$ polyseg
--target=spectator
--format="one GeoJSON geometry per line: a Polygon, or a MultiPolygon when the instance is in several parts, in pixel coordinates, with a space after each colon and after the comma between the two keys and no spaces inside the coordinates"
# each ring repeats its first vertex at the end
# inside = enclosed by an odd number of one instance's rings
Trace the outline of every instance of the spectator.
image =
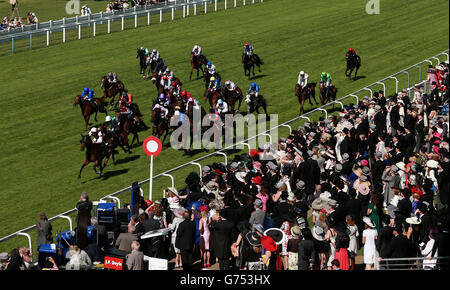
{"type": "Polygon", "coordinates": [[[189,211],[185,210],[183,214],[184,221],[179,224],[176,233],[176,238],[175,247],[181,250],[180,252],[183,270],[191,270],[193,262],[193,251],[195,240],[195,234],[196,232],[195,223],[191,220],[189,211]]]}
{"type": "Polygon", "coordinates": [[[363,231],[362,244],[364,244],[364,262],[366,266],[365,269],[368,270],[374,270],[375,268],[376,250],[376,246],[377,232],[375,228],[376,227],[372,220],[368,217],[364,217],[363,220],[366,225],[366,229],[363,231]]]}
{"type": "Polygon", "coordinates": [[[221,270],[226,270],[230,269],[231,265],[231,260],[230,262],[231,254],[231,250],[230,250],[232,242],[235,238],[235,233],[234,226],[233,222],[227,219],[226,210],[221,210],[218,215],[214,216],[210,225],[211,236],[214,237],[214,243],[212,249],[219,261],[219,266],[221,270]]]}
{"type": "Polygon", "coordinates": [[[355,259],[357,254],[358,248],[358,241],[359,233],[358,228],[355,224],[354,219],[352,215],[347,215],[346,219],[348,232],[349,232],[349,240],[348,253],[350,261],[350,270],[355,270],[355,259]]]}
{"type": "Polygon", "coordinates": [[[423,269],[426,270],[431,270],[436,268],[437,260],[432,258],[434,258],[438,256],[438,251],[435,251],[433,256],[432,257],[433,247],[435,242],[435,238],[438,232],[436,228],[430,228],[429,233],[429,240],[424,247],[423,244],[420,249],[421,251],[422,256],[429,258],[431,258],[423,261],[423,269]]]}
{"type": "Polygon", "coordinates": [[[201,217],[199,221],[200,243],[200,252],[201,258],[203,265],[204,269],[210,267],[210,244],[209,246],[210,234],[209,226],[210,222],[208,216],[208,214],[205,205],[205,209],[201,209],[201,217]]]}
{"type": "Polygon", "coordinates": [[[128,228],[128,232],[124,233],[120,233],[115,242],[115,246],[118,250],[130,253],[132,252],[132,245],[133,241],[137,241],[138,238],[136,234],[133,234],[135,227],[129,224],[128,228]]]}
{"type": "Polygon", "coordinates": [[[339,260],[336,259],[331,262],[332,267],[331,270],[343,270],[340,268],[340,264],[339,260]]]}
{"type": "Polygon", "coordinates": [[[81,15],[83,16],[87,16],[91,14],[91,10],[88,6],[88,4],[86,4],[82,6],[81,11],[81,15]]]}
{"type": "Polygon", "coordinates": [[[314,265],[316,264],[317,256],[316,249],[310,229],[306,228],[302,232],[303,240],[299,243],[298,250],[298,270],[314,270],[314,265]]]}
{"type": "Polygon", "coordinates": [[[37,245],[37,251],[36,260],[38,260],[38,256],[39,250],[41,244],[49,244],[53,243],[52,226],[44,212],[39,215],[39,221],[36,223],[37,229],[38,234],[36,243],[37,245]]]}
{"type": "Polygon", "coordinates": [[[1,253],[0,254],[0,270],[6,270],[7,267],[10,261],[10,255],[8,253],[4,252],[3,252],[1,253]]]}
{"type": "Polygon", "coordinates": [[[81,249],[76,245],[71,245],[69,250],[66,255],[66,259],[69,259],[69,261],[66,265],[66,269],[68,267],[72,267],[75,269],[80,269],[83,267],[91,266],[92,262],[89,256],[85,251],[81,249]]]}
{"type": "Polygon", "coordinates": [[[182,267],[182,263],[181,258],[180,249],[176,247],[176,240],[178,227],[181,222],[183,222],[183,214],[185,210],[185,209],[182,208],[178,208],[173,210],[174,217],[172,221],[168,226],[168,228],[172,230],[171,241],[171,245],[175,254],[175,268],[180,268],[182,267]]]}
{"type": "Polygon", "coordinates": [[[131,252],[127,257],[126,263],[128,270],[144,270],[144,255],[142,251],[140,251],[140,245],[138,241],[133,241],[131,244],[131,252]]]}

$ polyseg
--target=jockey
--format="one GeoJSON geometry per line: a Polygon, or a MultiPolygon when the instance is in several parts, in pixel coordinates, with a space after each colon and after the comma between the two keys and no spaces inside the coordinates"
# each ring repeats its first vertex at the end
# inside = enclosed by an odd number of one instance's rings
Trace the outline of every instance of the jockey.
{"type": "Polygon", "coordinates": [[[146,56],[150,54],[149,50],[147,50],[149,49],[143,46],[142,47],[141,45],[140,50],[144,51],[146,56]]]}
{"type": "Polygon", "coordinates": [[[300,71],[298,78],[298,83],[302,89],[305,89],[308,84],[309,75],[304,72],[305,71],[300,71]]]}
{"type": "Polygon", "coordinates": [[[224,114],[228,112],[228,104],[221,99],[220,98],[217,102],[216,107],[217,112],[220,114],[224,114]]]}
{"type": "Polygon", "coordinates": [[[356,52],[353,48],[349,48],[346,55],[347,59],[351,59],[356,56],[356,52]]]}
{"type": "Polygon", "coordinates": [[[206,68],[207,68],[209,74],[211,75],[215,75],[216,73],[216,66],[212,64],[212,63],[208,61],[206,68]]]}
{"type": "Polygon", "coordinates": [[[169,107],[170,103],[170,99],[163,93],[161,93],[158,99],[158,104],[159,104],[164,107],[167,108],[169,107]]]}
{"type": "Polygon", "coordinates": [[[183,99],[187,99],[187,93],[184,89],[181,93],[181,98],[183,99]]]}
{"type": "Polygon", "coordinates": [[[170,83],[171,83],[174,77],[174,75],[173,71],[170,70],[169,67],[166,67],[165,71],[164,71],[163,75],[167,76],[170,83]]]}
{"type": "Polygon", "coordinates": [[[235,83],[229,80],[226,80],[225,83],[225,85],[224,85],[226,89],[230,92],[235,92],[236,88],[236,87],[235,83]]]}
{"type": "Polygon", "coordinates": [[[103,141],[103,136],[101,131],[96,128],[98,127],[92,127],[89,133],[90,138],[91,137],[93,137],[92,142],[95,144],[101,144],[103,141]]]}
{"type": "Polygon", "coordinates": [[[129,105],[133,102],[133,98],[132,94],[131,94],[127,92],[123,92],[125,93],[121,96],[120,101],[121,99],[124,103],[124,105],[129,105]]]}
{"type": "Polygon", "coordinates": [[[114,117],[112,117],[108,115],[105,119],[105,126],[109,132],[116,133],[117,133],[119,128],[120,122],[114,117]]]}
{"type": "Polygon", "coordinates": [[[175,107],[174,116],[179,116],[178,122],[178,126],[180,126],[183,122],[186,116],[186,114],[184,114],[184,113],[180,111],[180,107],[178,106],[175,107]]]}
{"type": "Polygon", "coordinates": [[[321,76],[320,77],[320,81],[321,83],[325,83],[326,81],[325,87],[329,88],[332,87],[332,79],[330,74],[325,72],[322,72],[321,76]]]}
{"type": "Polygon", "coordinates": [[[84,99],[90,102],[93,102],[93,97],[94,99],[95,95],[94,91],[86,87],[85,87],[82,95],[83,99],[84,99]]]}
{"type": "Polygon", "coordinates": [[[217,91],[220,87],[220,80],[217,78],[213,76],[211,76],[209,85],[209,89],[214,90],[212,91],[217,91]]]}
{"type": "Polygon", "coordinates": [[[199,45],[195,45],[192,50],[192,53],[193,51],[195,57],[199,58],[202,54],[202,49],[199,45]]]}
{"type": "Polygon", "coordinates": [[[259,86],[259,85],[253,82],[250,85],[249,89],[248,90],[248,95],[254,94],[257,98],[258,96],[260,87],[259,86]]]}
{"type": "Polygon", "coordinates": [[[161,118],[166,118],[166,117],[168,113],[168,109],[163,106],[159,104],[156,104],[152,110],[159,109],[160,109],[160,114],[161,118]]]}
{"type": "Polygon", "coordinates": [[[173,81],[172,81],[170,89],[170,91],[175,97],[180,98],[181,92],[181,86],[175,82],[173,81]]]}
{"type": "Polygon", "coordinates": [[[249,56],[252,56],[254,54],[253,51],[253,46],[251,44],[247,43],[245,43],[244,46],[244,51],[243,53],[249,56]]]}
{"type": "Polygon", "coordinates": [[[149,59],[156,61],[157,63],[160,59],[160,53],[156,50],[158,49],[153,49],[149,57],[151,58],[149,59]]]}
{"type": "Polygon", "coordinates": [[[108,74],[108,80],[110,84],[116,84],[118,81],[118,77],[116,73],[110,72],[108,74]]]}
{"type": "Polygon", "coordinates": [[[163,88],[165,90],[170,90],[171,86],[171,82],[170,82],[168,77],[167,75],[163,75],[163,77],[161,79],[160,84],[163,88]]]}

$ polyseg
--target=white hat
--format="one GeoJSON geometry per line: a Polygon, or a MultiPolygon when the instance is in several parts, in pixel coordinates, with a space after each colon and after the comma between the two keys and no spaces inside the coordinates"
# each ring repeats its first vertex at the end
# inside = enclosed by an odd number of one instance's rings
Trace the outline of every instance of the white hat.
{"type": "Polygon", "coordinates": [[[406,217],[406,221],[407,223],[416,225],[421,223],[421,219],[415,216],[407,218],[406,217]]]}
{"type": "Polygon", "coordinates": [[[236,175],[235,174],[237,180],[243,183],[246,181],[244,179],[247,174],[246,172],[240,171],[241,172],[237,172],[236,175]]]}
{"type": "Polygon", "coordinates": [[[111,116],[107,115],[109,116],[106,116],[105,121],[106,122],[110,122],[111,120],[111,116]]]}
{"type": "Polygon", "coordinates": [[[404,162],[399,162],[395,164],[396,166],[399,170],[406,171],[405,164],[404,162]]]}
{"type": "Polygon", "coordinates": [[[369,217],[365,216],[364,218],[363,216],[363,222],[367,224],[369,227],[374,228],[375,228],[375,226],[373,222],[369,217]]]}
{"type": "Polygon", "coordinates": [[[319,241],[323,241],[325,237],[325,233],[322,227],[318,226],[314,226],[312,230],[311,231],[314,238],[319,241]]]}
{"type": "Polygon", "coordinates": [[[430,168],[437,168],[439,163],[437,161],[433,160],[429,160],[426,162],[426,166],[430,168]]]}

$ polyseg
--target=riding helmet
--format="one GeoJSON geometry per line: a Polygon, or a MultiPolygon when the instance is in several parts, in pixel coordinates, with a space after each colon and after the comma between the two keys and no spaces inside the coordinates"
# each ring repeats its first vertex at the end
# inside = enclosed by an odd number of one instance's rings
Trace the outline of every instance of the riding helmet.
{"type": "Polygon", "coordinates": [[[207,66],[211,66],[211,62],[208,61],[207,66]]]}
{"type": "Polygon", "coordinates": [[[84,92],[89,92],[89,88],[88,87],[84,87],[84,92]]]}

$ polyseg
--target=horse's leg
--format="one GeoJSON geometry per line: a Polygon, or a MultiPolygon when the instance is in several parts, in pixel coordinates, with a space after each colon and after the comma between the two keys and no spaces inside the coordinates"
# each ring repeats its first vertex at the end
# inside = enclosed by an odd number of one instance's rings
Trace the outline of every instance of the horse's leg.
{"type": "MultiPolygon", "coordinates": [[[[193,65],[191,62],[191,67],[189,80],[191,80],[193,71],[193,65]]],[[[197,71],[197,78],[198,76],[198,69],[197,71]]]]}
{"type": "Polygon", "coordinates": [[[88,164],[87,160],[85,160],[85,161],[82,165],[79,171],[78,179],[82,178],[81,177],[81,173],[84,167],[88,164]]]}
{"type": "Polygon", "coordinates": [[[95,110],[95,114],[94,118],[96,122],[98,122],[97,117],[98,109],[96,112],[95,110]]]}
{"type": "Polygon", "coordinates": [[[354,80],[358,79],[357,78],[357,74],[359,67],[360,66],[356,66],[354,80]]]}

